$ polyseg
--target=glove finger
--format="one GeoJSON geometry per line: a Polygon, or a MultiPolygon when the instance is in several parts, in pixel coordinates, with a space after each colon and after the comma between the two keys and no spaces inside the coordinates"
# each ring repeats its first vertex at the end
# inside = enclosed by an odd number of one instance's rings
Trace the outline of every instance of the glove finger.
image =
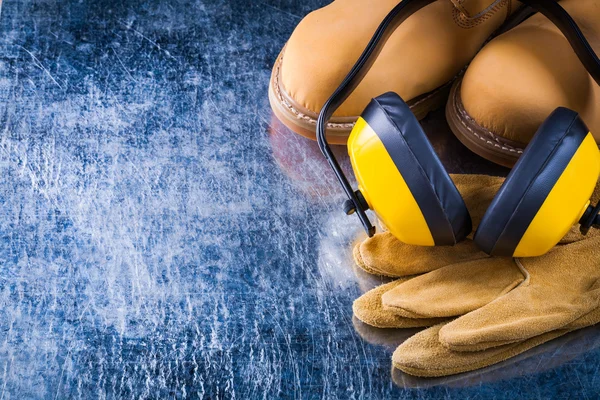
{"type": "MultiPolygon", "coordinates": [[[[548,312],[534,313],[527,317],[522,316],[511,321],[504,318],[494,318],[490,311],[482,308],[466,315],[447,325],[440,331],[440,343],[451,350],[465,352],[473,352],[484,350],[512,342],[517,342],[562,329],[571,330],[580,329],[600,322],[600,312],[596,310],[581,314],[574,314],[561,309],[553,313],[548,312]],[[470,331],[465,327],[472,324],[473,320],[483,324],[488,324],[490,328],[476,328],[470,331]],[[574,320],[572,315],[577,315],[574,320]]],[[[523,302],[516,302],[522,304],[523,302]]]]}
{"type": "Polygon", "coordinates": [[[474,370],[486,367],[508,359],[524,352],[534,347],[568,333],[570,329],[562,329],[553,331],[522,341],[506,344],[476,352],[464,352],[454,351],[442,345],[439,339],[440,330],[444,327],[443,323],[421,331],[401,344],[392,355],[393,366],[408,374],[423,377],[435,377],[446,376],[474,370]]]}
{"type": "Polygon", "coordinates": [[[487,305],[463,316],[444,327],[440,333],[442,343],[452,349],[460,351],[472,351],[495,346],[499,343],[524,340],[551,331],[559,329],[597,308],[600,301],[600,238],[594,238],[567,245],[563,245],[542,257],[514,261],[528,278],[517,288],[487,305]]]}
{"type": "Polygon", "coordinates": [[[570,362],[600,347],[600,327],[589,327],[589,328],[570,333],[528,350],[505,361],[485,368],[485,372],[481,371],[472,371],[450,376],[424,379],[405,374],[399,369],[393,367],[392,378],[396,385],[405,388],[423,388],[443,385],[455,388],[462,388],[480,384],[497,382],[551,370],[570,362]],[[561,357],[555,357],[558,351],[561,357]]]}
{"type": "Polygon", "coordinates": [[[387,291],[392,289],[405,281],[401,279],[380,286],[364,294],[354,301],[353,306],[353,312],[356,318],[364,323],[377,328],[409,328],[430,326],[439,323],[445,319],[436,318],[430,319],[425,318],[421,319],[416,319],[404,317],[383,308],[381,300],[383,294],[387,291]]]}
{"type": "Polygon", "coordinates": [[[395,315],[411,318],[449,318],[465,314],[484,306],[507,293],[521,283],[524,279],[522,272],[511,260],[489,257],[485,259],[450,265],[389,287],[382,295],[383,310],[390,311],[395,315]]]}
{"type": "Polygon", "coordinates": [[[466,240],[451,247],[447,246],[429,247],[409,245],[401,242],[388,232],[384,232],[375,235],[356,245],[353,254],[356,264],[362,269],[371,274],[393,277],[401,277],[419,274],[438,269],[444,266],[464,261],[486,258],[486,254],[478,249],[471,240],[466,240]]]}
{"type": "Polygon", "coordinates": [[[600,323],[600,308],[596,308],[589,313],[579,318],[563,328],[549,332],[521,341],[510,343],[504,343],[496,347],[474,352],[463,352],[451,350],[442,344],[440,338],[440,331],[445,327],[443,323],[429,328],[418,333],[401,344],[394,353],[392,359],[395,367],[411,375],[423,377],[434,377],[450,375],[470,371],[488,366],[516,356],[532,348],[570,332],[600,323]]]}

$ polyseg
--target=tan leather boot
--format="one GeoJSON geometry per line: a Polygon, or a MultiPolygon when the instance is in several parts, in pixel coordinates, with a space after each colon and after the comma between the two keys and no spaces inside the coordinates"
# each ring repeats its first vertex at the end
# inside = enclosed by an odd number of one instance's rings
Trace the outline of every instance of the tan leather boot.
{"type": "MultiPolygon", "coordinates": [[[[468,68],[462,80],[454,84],[447,106],[446,113],[451,129],[464,144],[477,154],[501,165],[512,166],[520,156],[539,126],[556,107],[563,106],[579,112],[596,139],[600,140],[600,88],[586,71],[567,41],[557,28],[544,16],[537,14],[505,33],[495,38],[480,51],[468,68]]],[[[600,54],[600,0],[563,0],[559,3],[571,14],[596,52],[600,54]]]]}
{"type": "MultiPolygon", "coordinates": [[[[439,0],[414,14],[394,32],[371,69],[354,92],[336,112],[327,127],[328,139],[333,143],[345,143],[354,123],[370,99],[388,91],[395,91],[407,101],[416,115],[421,118],[445,101],[451,83],[491,35],[498,30],[509,17],[516,21],[518,13],[514,13],[521,5],[515,0],[439,0]]],[[[274,114],[294,132],[314,139],[316,120],[323,104],[341,82],[361,53],[385,15],[397,4],[400,0],[337,0],[329,5],[313,12],[304,18],[296,28],[274,65],[269,90],[269,97],[274,114]]]]}

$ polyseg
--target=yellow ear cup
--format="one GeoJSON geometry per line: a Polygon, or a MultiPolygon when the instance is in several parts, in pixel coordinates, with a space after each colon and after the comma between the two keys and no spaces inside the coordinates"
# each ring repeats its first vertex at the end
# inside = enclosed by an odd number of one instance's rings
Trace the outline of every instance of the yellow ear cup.
{"type": "Polygon", "coordinates": [[[366,121],[361,116],[352,131],[348,141],[348,149],[352,165],[358,184],[359,189],[369,206],[392,234],[402,242],[417,245],[430,246],[434,245],[433,237],[418,204],[380,139],[366,121]]]}
{"type": "Polygon", "coordinates": [[[542,125],[507,178],[490,205],[479,226],[474,238],[477,245],[483,250],[492,255],[522,257],[538,256],[544,254],[557,244],[573,225],[577,224],[589,206],[591,196],[600,175],[600,155],[597,144],[588,129],[575,112],[564,108],[558,108],[542,125]]]}
{"type": "Polygon", "coordinates": [[[463,200],[454,184],[440,162],[418,122],[404,101],[396,93],[387,93],[372,100],[355,125],[348,142],[348,150],[355,175],[358,182],[359,190],[369,207],[396,238],[408,244],[429,246],[438,245],[453,245],[468,235],[471,230],[471,220],[463,200]]]}
{"type": "Polygon", "coordinates": [[[536,256],[544,254],[557,244],[571,228],[580,220],[590,203],[590,198],[597,182],[600,172],[600,153],[597,145],[591,133],[588,133],[571,160],[553,187],[522,237],[514,252],[514,257],[523,257],[536,256]]]}

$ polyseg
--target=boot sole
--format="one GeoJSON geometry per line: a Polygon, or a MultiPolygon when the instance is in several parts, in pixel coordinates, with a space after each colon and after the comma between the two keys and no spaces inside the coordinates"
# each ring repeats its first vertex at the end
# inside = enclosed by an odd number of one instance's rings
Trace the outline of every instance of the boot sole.
{"type": "Polygon", "coordinates": [[[445,110],[447,121],[451,130],[458,139],[468,148],[475,153],[484,158],[497,164],[508,167],[512,167],[523,152],[526,144],[507,139],[497,134],[478,124],[474,118],[470,116],[464,107],[461,97],[461,89],[462,77],[453,84],[445,110]]]}

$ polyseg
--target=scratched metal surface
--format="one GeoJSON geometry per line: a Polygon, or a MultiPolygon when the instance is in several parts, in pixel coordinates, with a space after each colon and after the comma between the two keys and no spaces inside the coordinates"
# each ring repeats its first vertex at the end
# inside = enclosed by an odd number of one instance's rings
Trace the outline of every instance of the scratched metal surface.
{"type": "MultiPolygon", "coordinates": [[[[207,1],[142,0],[112,1],[4,0],[0,25],[0,398],[365,398],[596,397],[600,384],[597,373],[600,358],[598,329],[590,328],[544,345],[511,361],[483,371],[437,380],[419,380],[392,371],[390,357],[394,347],[414,331],[371,331],[352,320],[351,302],[363,291],[378,283],[354,272],[349,246],[361,233],[356,219],[344,217],[339,209],[342,194],[314,144],[287,131],[272,119],[266,95],[270,69],[282,45],[302,16],[326,0],[207,1]]],[[[424,122],[444,161],[453,171],[505,173],[470,155],[451,137],[438,110],[424,122]]]]}

